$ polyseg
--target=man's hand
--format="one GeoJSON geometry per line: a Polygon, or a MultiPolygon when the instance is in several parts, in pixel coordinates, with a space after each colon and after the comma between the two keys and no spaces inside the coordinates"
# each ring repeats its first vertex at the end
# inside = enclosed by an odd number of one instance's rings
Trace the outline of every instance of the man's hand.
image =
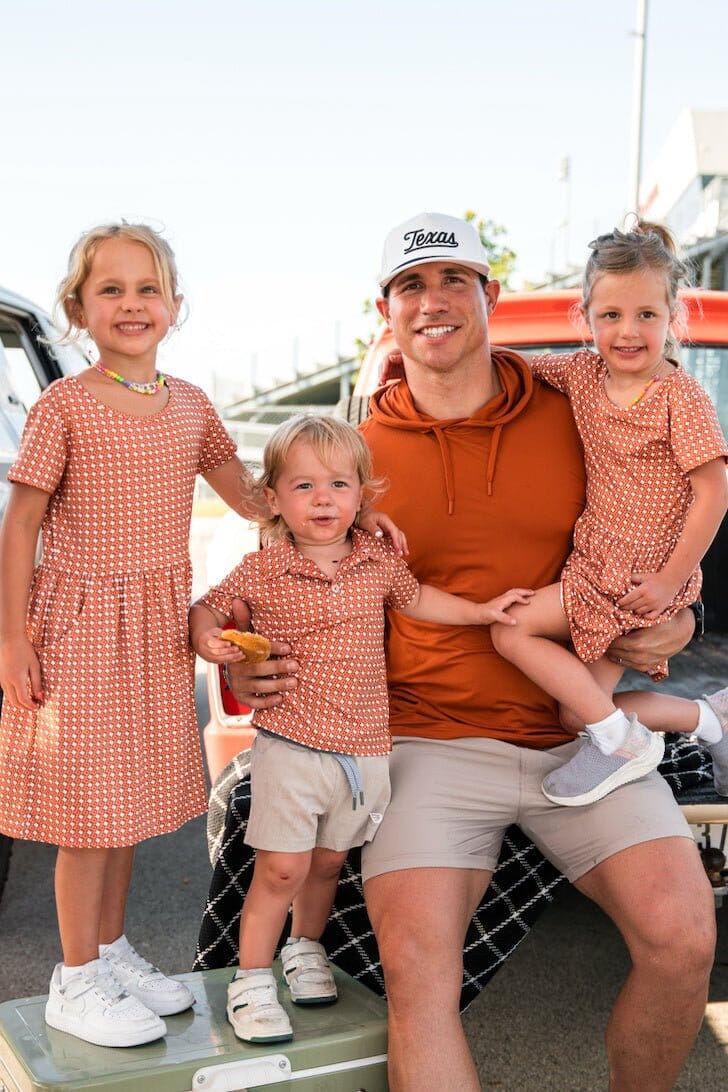
{"type": "Polygon", "coordinates": [[[616,639],[608,649],[606,655],[613,663],[642,672],[648,672],[663,660],[668,659],[684,648],[692,638],[695,627],[695,618],[690,610],[684,608],[672,618],[653,627],[635,630],[616,639]]]}
{"type": "MultiPolygon", "coordinates": [[[[227,675],[231,691],[236,699],[254,709],[266,709],[279,704],[284,700],[285,692],[294,689],[298,685],[295,675],[299,668],[298,662],[294,659],[285,659],[292,653],[288,643],[271,641],[271,658],[261,663],[254,664],[243,662],[228,663],[227,675]]],[[[232,605],[235,628],[244,631],[250,630],[250,613],[246,604],[241,600],[235,599],[232,605]]]]}

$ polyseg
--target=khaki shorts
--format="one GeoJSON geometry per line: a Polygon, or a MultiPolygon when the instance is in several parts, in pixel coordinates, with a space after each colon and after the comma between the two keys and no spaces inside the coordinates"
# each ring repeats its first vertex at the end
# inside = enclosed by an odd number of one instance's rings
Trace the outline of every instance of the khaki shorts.
{"type": "Polygon", "coordinates": [[[495,871],[505,830],[516,823],[550,861],[572,882],[617,852],[646,841],[675,836],[693,837],[665,779],[655,772],[637,782],[620,787],[597,803],[580,807],[557,806],[546,799],[540,788],[544,776],[569,758],[581,744],[580,740],[544,751],[527,749],[489,738],[463,738],[443,741],[401,737],[395,740],[389,765],[393,797],[375,841],[361,852],[363,880],[391,871],[423,867],[446,867],[495,871]]]}
{"type": "Polygon", "coordinates": [[[251,750],[251,810],[244,841],[257,849],[282,852],[303,852],[319,847],[342,852],[371,840],[378,829],[390,798],[389,756],[357,757],[364,789],[364,803],[353,808],[352,791],[343,768],[331,754],[306,748],[258,733],[251,750]]]}

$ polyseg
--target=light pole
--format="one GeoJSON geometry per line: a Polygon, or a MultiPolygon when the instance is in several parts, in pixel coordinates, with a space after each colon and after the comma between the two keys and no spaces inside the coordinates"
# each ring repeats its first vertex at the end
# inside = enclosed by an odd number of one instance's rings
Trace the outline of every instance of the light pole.
{"type": "Polygon", "coordinates": [[[626,212],[639,213],[639,191],[641,176],[642,135],[644,96],[644,68],[647,10],[647,0],[637,0],[636,9],[636,27],[634,33],[635,40],[632,133],[629,181],[626,212]]]}

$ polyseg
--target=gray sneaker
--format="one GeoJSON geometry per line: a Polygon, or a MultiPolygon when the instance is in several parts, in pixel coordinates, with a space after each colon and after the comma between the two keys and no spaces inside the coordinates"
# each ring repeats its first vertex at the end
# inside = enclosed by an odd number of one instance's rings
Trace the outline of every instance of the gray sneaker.
{"type": "Polygon", "coordinates": [[[724,733],[721,740],[707,748],[712,757],[715,792],[719,795],[728,797],[728,686],[711,695],[703,695],[703,698],[717,716],[724,733]]]}
{"type": "Polygon", "coordinates": [[[662,736],[651,732],[637,720],[636,713],[627,715],[631,725],[623,746],[611,755],[604,755],[586,733],[581,733],[585,743],[569,761],[546,776],[542,784],[542,792],[552,803],[568,806],[581,806],[598,801],[618,787],[644,777],[658,766],[664,754],[664,740],[662,736]]]}

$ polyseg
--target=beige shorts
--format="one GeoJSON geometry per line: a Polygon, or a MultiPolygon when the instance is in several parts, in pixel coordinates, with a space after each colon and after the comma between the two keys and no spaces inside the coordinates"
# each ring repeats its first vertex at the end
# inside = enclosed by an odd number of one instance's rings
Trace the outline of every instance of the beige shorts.
{"type": "Polygon", "coordinates": [[[390,762],[392,799],[375,841],[362,852],[362,879],[392,871],[422,867],[446,867],[494,871],[496,867],[504,834],[509,825],[516,824],[572,883],[618,851],[647,841],[674,836],[693,837],[665,779],[655,772],[637,782],[620,787],[597,803],[581,807],[556,806],[546,799],[540,788],[544,776],[569,758],[581,744],[580,740],[541,752],[486,738],[465,738],[441,741],[400,737],[395,740],[390,762]]]}
{"type": "Polygon", "coordinates": [[[341,764],[330,754],[298,746],[282,738],[273,738],[258,732],[251,753],[251,808],[244,841],[256,849],[282,852],[303,852],[319,847],[342,852],[371,840],[377,831],[390,798],[389,756],[357,757],[364,789],[364,803],[353,807],[352,791],[341,764]]]}

